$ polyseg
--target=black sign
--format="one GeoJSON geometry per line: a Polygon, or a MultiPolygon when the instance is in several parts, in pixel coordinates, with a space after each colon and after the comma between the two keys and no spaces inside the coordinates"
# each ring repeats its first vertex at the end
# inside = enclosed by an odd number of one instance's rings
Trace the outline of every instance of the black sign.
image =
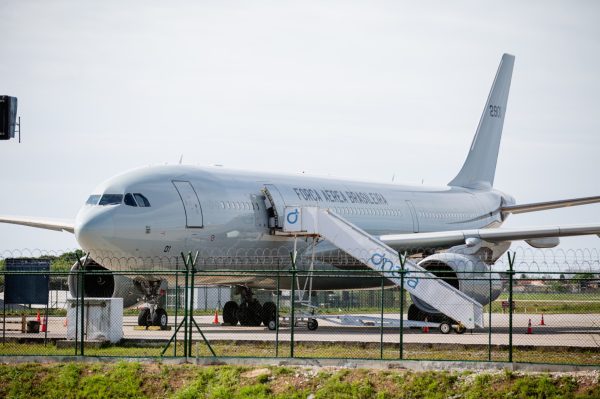
{"type": "Polygon", "coordinates": [[[49,297],[49,275],[40,273],[41,272],[50,270],[50,260],[30,259],[19,258],[19,259],[8,258],[6,261],[6,268],[7,272],[21,272],[17,274],[6,273],[5,277],[5,289],[4,291],[6,304],[32,304],[47,305],[49,297]]]}

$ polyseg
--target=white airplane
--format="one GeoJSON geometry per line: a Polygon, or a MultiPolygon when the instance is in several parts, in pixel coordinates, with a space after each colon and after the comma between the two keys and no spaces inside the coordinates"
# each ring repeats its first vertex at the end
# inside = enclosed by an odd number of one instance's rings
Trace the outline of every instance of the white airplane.
{"type": "MultiPolygon", "coordinates": [[[[283,219],[288,207],[327,209],[373,239],[377,245],[399,251],[427,248],[418,266],[433,273],[448,285],[484,305],[496,299],[502,289],[497,283],[490,297],[487,279],[482,285],[465,273],[465,269],[492,272],[491,266],[510,246],[511,241],[524,240],[534,247],[555,247],[562,236],[600,234],[600,224],[538,227],[534,228],[499,228],[508,215],[600,202],[600,196],[517,205],[512,196],[492,188],[515,56],[504,53],[467,157],[461,170],[446,186],[437,188],[361,182],[294,175],[280,175],[229,170],[218,167],[196,167],[181,165],[147,167],[129,171],[109,179],[94,190],[73,221],[1,216],[1,222],[74,233],[79,244],[92,258],[86,266],[88,270],[124,270],[147,269],[158,261],[162,266],[175,267],[179,253],[200,250],[205,252],[234,249],[241,253],[260,253],[283,248],[334,254],[342,253],[326,236],[316,243],[309,240],[295,240],[292,234],[285,234],[283,219]]],[[[123,297],[126,307],[135,304],[142,295],[149,304],[140,314],[139,323],[166,326],[168,319],[159,299],[163,284],[159,277],[140,276],[133,279],[107,273],[100,276],[89,273],[85,282],[85,295],[93,297],[123,297]]],[[[240,286],[241,303],[230,301],[224,306],[224,320],[233,324],[251,325],[268,324],[276,315],[275,305],[271,302],[260,305],[252,296],[252,288],[275,288],[273,279],[250,277],[242,272],[265,265],[247,264],[236,269],[239,273],[203,281],[214,283],[240,286]]],[[[344,279],[321,276],[312,280],[312,290],[325,290],[380,287],[379,279],[344,279]]],[[[409,319],[423,319],[426,315],[431,321],[445,317],[440,311],[444,304],[412,290],[413,304],[409,310],[409,319]]],[[[330,269],[340,265],[332,258],[331,263],[317,262],[315,268],[330,269]]],[[[281,281],[281,289],[289,288],[290,280],[281,281]]],[[[76,282],[70,279],[71,292],[76,282]]],[[[344,246],[343,251],[355,254],[344,246]]]]}

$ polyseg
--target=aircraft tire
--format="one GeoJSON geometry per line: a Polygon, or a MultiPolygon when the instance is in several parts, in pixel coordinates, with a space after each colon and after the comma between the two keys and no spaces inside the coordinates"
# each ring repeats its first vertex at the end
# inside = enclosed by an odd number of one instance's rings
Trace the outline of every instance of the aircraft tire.
{"type": "Polygon", "coordinates": [[[168,326],[168,316],[166,310],[162,308],[157,308],[154,315],[152,322],[152,325],[156,326],[160,326],[161,330],[166,330],[168,326]]]}
{"type": "Polygon", "coordinates": [[[139,310],[138,319],[138,326],[141,326],[146,327],[150,325],[151,325],[150,316],[150,309],[148,308],[143,308],[139,310]]]}
{"type": "Polygon", "coordinates": [[[234,326],[238,324],[238,316],[237,318],[238,304],[234,301],[229,301],[227,302],[226,302],[223,308],[223,319],[224,323],[234,326]]]}
{"type": "Polygon", "coordinates": [[[269,302],[265,302],[262,306],[261,316],[262,322],[264,325],[268,327],[270,322],[274,320],[275,320],[277,311],[275,303],[268,301],[269,302]]]}
{"type": "Polygon", "coordinates": [[[318,327],[318,322],[316,319],[312,318],[307,321],[307,326],[308,330],[313,331],[315,331],[318,327]]]}
{"type": "Polygon", "coordinates": [[[249,315],[249,325],[254,326],[260,326],[262,322],[262,318],[261,316],[262,312],[262,308],[261,304],[257,301],[255,300],[248,305],[249,315]]]}
{"type": "Polygon", "coordinates": [[[238,319],[241,326],[249,326],[251,325],[250,320],[251,322],[251,318],[250,311],[247,306],[242,305],[237,308],[236,315],[237,319],[238,319]]]}

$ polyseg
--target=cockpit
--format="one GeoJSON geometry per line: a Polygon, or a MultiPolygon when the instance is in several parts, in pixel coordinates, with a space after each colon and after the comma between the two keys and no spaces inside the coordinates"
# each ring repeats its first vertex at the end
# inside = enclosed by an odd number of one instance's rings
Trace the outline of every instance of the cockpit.
{"type": "Polygon", "coordinates": [[[121,194],[114,194],[92,195],[86,200],[86,205],[100,205],[98,206],[117,205],[123,203],[128,206],[137,207],[151,207],[150,203],[146,196],[140,193],[126,193],[125,195],[121,194]]]}

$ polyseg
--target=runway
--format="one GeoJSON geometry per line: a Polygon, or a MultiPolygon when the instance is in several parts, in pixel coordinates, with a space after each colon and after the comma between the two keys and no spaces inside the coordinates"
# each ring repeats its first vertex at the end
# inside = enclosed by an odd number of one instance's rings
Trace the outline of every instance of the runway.
{"type": "MultiPolygon", "coordinates": [[[[600,314],[556,314],[544,315],[544,326],[540,325],[541,315],[514,314],[513,319],[513,345],[520,346],[600,348],[600,314]],[[529,319],[532,323],[532,334],[527,333],[529,319]]],[[[349,342],[378,343],[383,338],[384,343],[398,343],[400,339],[400,328],[383,327],[383,336],[381,327],[349,327],[336,325],[326,320],[319,320],[319,328],[314,331],[309,331],[304,323],[300,323],[294,329],[294,340],[298,342],[349,342]]],[[[277,339],[283,342],[290,340],[291,330],[289,326],[281,327],[278,332],[262,327],[225,326],[212,324],[214,316],[195,316],[195,320],[208,340],[229,341],[254,341],[273,342],[277,339]]],[[[471,330],[459,335],[455,333],[443,334],[437,329],[431,328],[429,333],[425,333],[420,329],[403,329],[403,343],[475,345],[487,345],[490,341],[490,329],[487,327],[471,330]]],[[[167,331],[136,330],[137,316],[125,316],[123,328],[124,340],[168,340],[175,330],[167,331]]],[[[509,345],[509,314],[492,314],[491,323],[491,345],[509,345]]],[[[48,339],[65,339],[67,328],[64,324],[65,319],[61,317],[50,317],[48,325],[48,339]]],[[[43,338],[45,333],[29,334],[7,330],[6,337],[31,338],[43,338]]],[[[183,319],[171,317],[169,324],[173,326],[183,319]]],[[[398,320],[398,315],[384,314],[385,318],[398,320]]],[[[194,330],[193,339],[201,339],[200,334],[194,330]]],[[[489,315],[485,314],[484,321],[488,322],[489,315]]],[[[177,337],[183,339],[183,331],[177,337]]]]}

